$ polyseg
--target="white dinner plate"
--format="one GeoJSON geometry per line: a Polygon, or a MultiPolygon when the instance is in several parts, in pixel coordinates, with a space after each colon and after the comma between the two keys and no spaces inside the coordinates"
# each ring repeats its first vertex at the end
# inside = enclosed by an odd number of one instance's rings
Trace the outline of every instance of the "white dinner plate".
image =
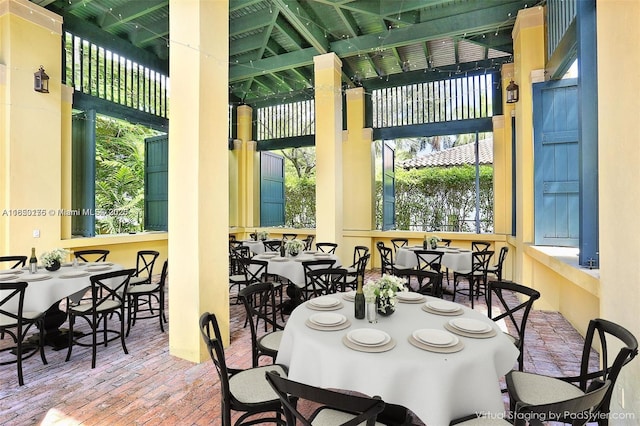
{"type": "Polygon", "coordinates": [[[269,258],[273,258],[277,256],[279,256],[279,254],[275,252],[267,252],[269,253],[264,253],[259,257],[267,259],[269,258]]]}
{"type": "Polygon", "coordinates": [[[352,342],[360,345],[367,346],[381,346],[387,344],[392,338],[386,333],[382,331],[374,329],[363,328],[350,331],[347,335],[347,339],[352,342]]]}
{"type": "Polygon", "coordinates": [[[434,311],[449,313],[458,311],[460,309],[460,305],[452,302],[444,301],[438,301],[440,300],[432,301],[434,300],[424,303],[427,307],[434,311]]]}
{"type": "Polygon", "coordinates": [[[420,342],[428,345],[442,347],[448,347],[456,345],[459,341],[458,337],[446,331],[434,329],[418,329],[420,330],[415,330],[412,334],[413,337],[420,342]]]}
{"type": "Polygon", "coordinates": [[[354,301],[355,299],[355,297],[356,291],[351,291],[343,293],[343,298],[348,301],[354,301]]]}
{"type": "Polygon", "coordinates": [[[0,275],[14,275],[18,272],[17,271],[13,269],[8,269],[10,270],[2,270],[0,271],[0,275]]]}
{"type": "Polygon", "coordinates": [[[45,280],[50,278],[50,275],[46,274],[39,274],[35,273],[37,274],[26,274],[21,277],[21,281],[38,281],[45,280]]]}
{"type": "Polygon", "coordinates": [[[414,292],[404,291],[400,291],[396,293],[397,297],[399,300],[408,301],[416,301],[421,300],[425,297],[422,294],[414,292]]]}
{"type": "Polygon", "coordinates": [[[72,278],[83,277],[88,275],[90,271],[84,270],[71,270],[64,273],[59,276],[61,278],[72,278]]]}
{"type": "Polygon", "coordinates": [[[316,251],[305,251],[302,253],[307,254],[314,255],[318,252],[316,251]]]}
{"type": "Polygon", "coordinates": [[[285,257],[275,257],[271,259],[272,261],[281,262],[285,262],[289,260],[285,257]]]}
{"type": "Polygon", "coordinates": [[[108,270],[112,267],[108,266],[92,265],[93,266],[88,266],[86,269],[86,271],[90,272],[94,272],[108,270]]]}
{"type": "Polygon", "coordinates": [[[326,296],[328,297],[323,297],[313,298],[309,300],[309,303],[314,306],[322,308],[327,308],[336,306],[341,302],[336,298],[326,296]]]}
{"type": "Polygon", "coordinates": [[[492,329],[491,326],[481,321],[469,318],[456,318],[449,321],[449,324],[456,329],[469,333],[487,333],[492,329]]]}
{"type": "Polygon", "coordinates": [[[461,249],[461,248],[457,250],[460,252],[471,252],[471,250],[467,249],[461,249]]]}
{"type": "Polygon", "coordinates": [[[322,326],[336,326],[344,323],[348,319],[344,315],[335,313],[318,313],[310,316],[309,321],[314,324],[322,326]]]}
{"type": "Polygon", "coordinates": [[[6,274],[2,274],[1,276],[0,274],[0,281],[9,281],[14,280],[18,278],[18,275],[14,274],[10,275],[6,274]]]}
{"type": "Polygon", "coordinates": [[[321,258],[326,258],[331,256],[331,254],[327,253],[315,253],[315,255],[313,256],[321,258]]]}

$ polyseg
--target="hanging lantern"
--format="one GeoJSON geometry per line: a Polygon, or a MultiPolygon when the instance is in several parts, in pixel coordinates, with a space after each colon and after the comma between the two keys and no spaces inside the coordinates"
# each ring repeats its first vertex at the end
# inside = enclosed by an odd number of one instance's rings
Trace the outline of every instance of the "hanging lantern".
{"type": "Polygon", "coordinates": [[[39,69],[34,75],[34,90],[38,92],[45,93],[49,93],[48,86],[49,80],[49,76],[45,73],[44,69],[41,65],[39,69]]]}
{"type": "Polygon", "coordinates": [[[506,103],[516,103],[519,99],[519,87],[512,79],[506,89],[506,103]]]}

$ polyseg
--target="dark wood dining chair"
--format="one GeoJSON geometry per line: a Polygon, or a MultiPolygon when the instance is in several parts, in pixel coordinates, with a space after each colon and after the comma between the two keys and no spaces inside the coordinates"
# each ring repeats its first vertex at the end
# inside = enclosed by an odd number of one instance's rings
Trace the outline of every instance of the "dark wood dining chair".
{"type": "Polygon", "coordinates": [[[536,290],[520,284],[509,281],[489,281],[487,291],[487,306],[493,307],[493,303],[496,299],[501,312],[495,314],[492,308],[488,308],[488,316],[494,321],[499,321],[503,319],[509,322],[510,326],[514,332],[506,333],[507,336],[520,352],[518,358],[518,367],[521,372],[524,366],[524,352],[525,334],[528,316],[533,306],[534,302],[540,298],[540,293],[536,290]]]}
{"type": "Polygon", "coordinates": [[[317,243],[316,244],[316,248],[318,251],[326,253],[335,254],[336,248],[337,250],[338,245],[337,243],[325,242],[319,242],[317,243]]]}
{"type": "Polygon", "coordinates": [[[283,411],[278,395],[270,386],[265,377],[265,373],[269,371],[275,371],[286,378],[287,370],[286,366],[277,364],[245,369],[232,368],[227,365],[222,337],[216,316],[212,313],[204,312],[201,316],[199,322],[201,336],[205,343],[217,374],[217,379],[211,382],[211,387],[215,386],[221,398],[221,426],[232,426],[231,412],[235,411],[241,413],[234,425],[245,425],[258,424],[262,422],[286,426],[283,416],[283,411]],[[263,417],[252,422],[250,418],[258,416],[263,417]]]}
{"type": "Polygon", "coordinates": [[[494,252],[490,250],[472,252],[472,262],[470,270],[462,271],[454,271],[454,278],[453,301],[455,301],[456,294],[462,294],[467,295],[470,299],[472,310],[474,307],[474,295],[477,300],[481,294],[486,296],[487,269],[494,252]],[[462,288],[458,289],[461,277],[467,280],[469,287],[465,289],[462,288]]]}
{"type": "MultiPolygon", "coordinates": [[[[601,318],[590,320],[584,341],[579,374],[575,376],[568,376],[552,377],[531,373],[513,370],[505,376],[512,411],[518,407],[533,405],[557,404],[571,397],[577,398],[601,388],[605,390],[602,398],[598,404],[594,406],[592,411],[600,426],[604,426],[608,424],[610,409],[610,402],[616,381],[623,367],[633,360],[638,355],[638,342],[636,338],[630,331],[618,324],[601,318]],[[589,362],[593,348],[600,348],[600,364],[594,366],[589,362]],[[611,386],[605,387],[608,382],[611,386]]],[[[571,416],[566,419],[559,415],[555,420],[570,422],[571,416]]]]}
{"type": "Polygon", "coordinates": [[[65,361],[71,360],[73,346],[92,347],[92,354],[91,369],[96,367],[96,355],[98,346],[107,346],[108,342],[120,340],[124,353],[129,354],[125,342],[125,325],[127,318],[125,309],[126,305],[126,296],[130,278],[135,272],[134,268],[90,276],[91,288],[91,297],[85,304],[84,299],[78,304],[70,304],[67,309],[69,329],[68,334],[69,338],[67,355],[65,361]],[[92,332],[78,334],[74,332],[75,324],[78,319],[84,320],[92,332]],[[120,325],[119,330],[109,328],[109,321],[113,313],[119,317],[120,325]]]}
{"type": "Polygon", "coordinates": [[[44,348],[44,333],[38,333],[38,345],[25,345],[25,338],[32,326],[44,330],[44,312],[27,312],[23,310],[25,294],[28,282],[0,282],[0,333],[8,335],[13,339],[15,346],[2,345],[4,349],[0,349],[0,353],[9,355],[0,357],[0,365],[17,364],[18,382],[20,386],[24,385],[23,370],[23,361],[39,352],[43,363],[47,364],[44,348]]]}
{"type": "Polygon", "coordinates": [[[164,334],[164,323],[167,323],[164,307],[165,303],[165,288],[168,277],[168,260],[164,260],[160,278],[156,283],[152,282],[145,284],[140,284],[133,286],[130,285],[127,290],[127,296],[128,320],[126,336],[128,336],[131,328],[138,320],[158,318],[161,330],[164,334]],[[141,306],[140,301],[145,296],[147,299],[141,306]]]}
{"type": "Polygon", "coordinates": [[[0,256],[0,269],[7,269],[4,264],[8,262],[8,269],[18,269],[26,266],[27,256],[0,256]]]}
{"type": "Polygon", "coordinates": [[[89,249],[85,250],[78,250],[74,251],[74,257],[80,261],[87,262],[106,262],[107,258],[111,251],[104,249],[89,249]]]}
{"type": "Polygon", "coordinates": [[[268,371],[265,378],[280,398],[288,425],[300,424],[304,426],[310,426],[314,424],[324,424],[333,426],[356,425],[362,425],[373,426],[376,422],[378,415],[385,409],[385,403],[381,398],[358,395],[317,387],[293,381],[273,371],[268,371]],[[306,413],[299,408],[304,406],[320,407],[315,409],[310,413],[306,413]]]}

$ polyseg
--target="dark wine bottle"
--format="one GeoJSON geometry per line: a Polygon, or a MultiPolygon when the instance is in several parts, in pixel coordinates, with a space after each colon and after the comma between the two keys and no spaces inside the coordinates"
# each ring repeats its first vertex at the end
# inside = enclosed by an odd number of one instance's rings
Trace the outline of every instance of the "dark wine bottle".
{"type": "Polygon", "coordinates": [[[354,304],[355,316],[356,319],[365,319],[365,297],[363,291],[363,286],[362,277],[358,275],[357,282],[357,287],[354,304]]]}
{"type": "Polygon", "coordinates": [[[37,273],[37,258],[35,252],[35,248],[32,248],[31,255],[29,261],[29,269],[30,273],[37,273]]]}

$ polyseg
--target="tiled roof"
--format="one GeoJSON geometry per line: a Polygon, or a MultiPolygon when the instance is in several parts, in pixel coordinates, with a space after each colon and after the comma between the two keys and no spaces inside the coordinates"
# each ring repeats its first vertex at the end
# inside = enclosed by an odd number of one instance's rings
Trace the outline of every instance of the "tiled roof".
{"type": "MultiPolygon", "coordinates": [[[[407,160],[399,163],[399,167],[406,169],[432,167],[445,167],[458,166],[466,164],[475,164],[475,156],[474,143],[467,144],[432,153],[428,155],[407,160]]],[[[479,160],[480,164],[493,164],[493,143],[492,139],[479,140],[479,160]]]]}

